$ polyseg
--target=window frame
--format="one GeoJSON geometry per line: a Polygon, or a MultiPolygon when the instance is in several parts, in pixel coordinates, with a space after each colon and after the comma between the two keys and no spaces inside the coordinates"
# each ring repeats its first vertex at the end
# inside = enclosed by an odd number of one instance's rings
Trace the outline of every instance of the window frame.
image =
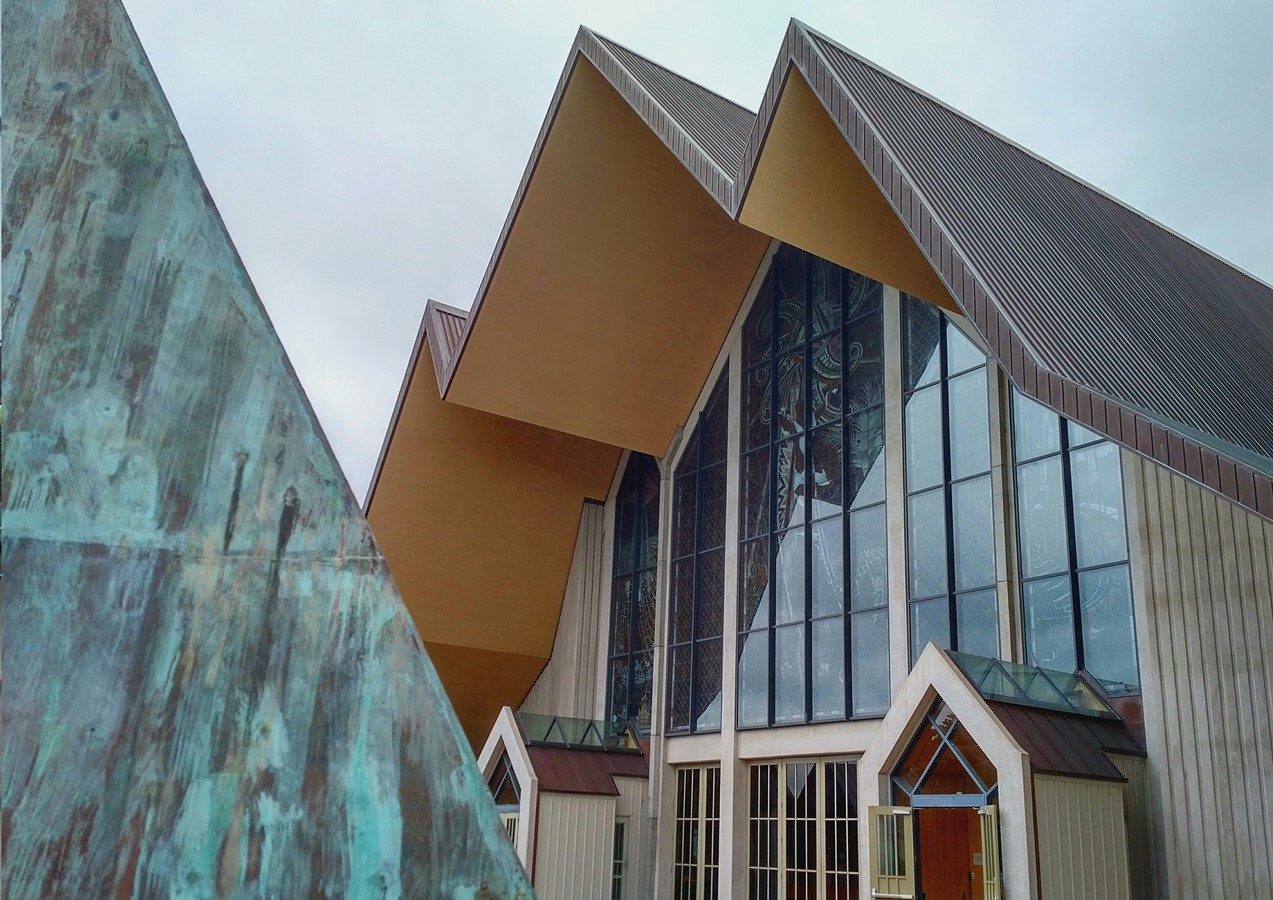
{"type": "MultiPolygon", "coordinates": [[[[676,786],[673,822],[672,891],[673,900],[717,900],[721,885],[720,848],[722,832],[721,765],[674,767],[676,786]],[[684,790],[691,779],[695,795],[692,802],[684,790]],[[693,888],[686,890],[686,875],[692,878],[693,888]],[[683,853],[689,853],[689,858],[684,858],[683,853]]],[[[726,872],[727,888],[729,878],[726,872]]]]}

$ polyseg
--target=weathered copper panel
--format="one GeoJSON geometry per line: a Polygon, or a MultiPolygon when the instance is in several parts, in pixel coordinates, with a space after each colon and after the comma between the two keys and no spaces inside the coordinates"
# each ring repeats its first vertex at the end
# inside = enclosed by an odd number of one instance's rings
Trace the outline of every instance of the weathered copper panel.
{"type": "Polygon", "coordinates": [[[115,0],[31,0],[4,5],[4,488],[3,696],[0,700],[0,747],[3,753],[4,892],[9,898],[129,896],[356,897],[510,897],[531,895],[465,740],[376,546],[214,208],[123,9],[115,0]]]}

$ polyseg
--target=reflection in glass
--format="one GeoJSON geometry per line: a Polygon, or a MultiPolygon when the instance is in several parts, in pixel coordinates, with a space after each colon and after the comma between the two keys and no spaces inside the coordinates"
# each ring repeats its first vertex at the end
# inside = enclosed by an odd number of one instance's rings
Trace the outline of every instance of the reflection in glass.
{"type": "Polygon", "coordinates": [[[888,677],[889,661],[887,608],[882,607],[864,612],[855,612],[851,618],[851,652],[853,679],[853,714],[857,716],[877,715],[886,712],[890,703],[889,681],[888,677]]]}
{"type": "Polygon", "coordinates": [[[911,656],[913,664],[930,641],[944,648],[950,647],[950,622],[949,605],[945,596],[930,600],[915,602],[910,604],[912,640],[911,656]]]}
{"type": "Polygon", "coordinates": [[[943,481],[943,436],[940,387],[935,385],[917,392],[907,399],[905,409],[906,458],[906,482],[908,491],[916,491],[939,484],[943,481]]]}
{"type": "Polygon", "coordinates": [[[1023,611],[1025,622],[1027,663],[1033,665],[1065,671],[1075,671],[1077,667],[1073,612],[1069,578],[1064,575],[1027,582],[1022,585],[1023,611]]]}
{"type": "Polygon", "coordinates": [[[810,531],[812,543],[810,556],[812,568],[812,615],[816,617],[843,612],[844,566],[844,541],[842,517],[838,516],[814,524],[810,531]]]}
{"type": "Polygon", "coordinates": [[[991,585],[995,583],[995,535],[993,517],[992,492],[990,475],[952,484],[951,491],[955,572],[955,590],[963,590],[991,585]]]}
{"type": "Polygon", "coordinates": [[[1127,559],[1127,543],[1118,448],[1109,441],[1070,452],[1075,539],[1078,567],[1085,568],[1127,559]]]}
{"type": "Polygon", "coordinates": [[[1013,397],[1014,446],[1017,461],[1021,462],[1059,451],[1060,445],[1059,419],[1055,413],[1014,390],[1013,397]]]}
{"type": "MultiPolygon", "coordinates": [[[[948,386],[948,420],[950,428],[950,477],[954,481],[990,470],[990,441],[986,371],[984,367],[950,379],[948,386]]],[[[950,328],[947,333],[954,333],[956,329],[950,328]]]]}
{"type": "Polygon", "coordinates": [[[857,610],[877,607],[887,604],[887,543],[885,506],[882,505],[850,513],[850,542],[851,564],[849,575],[852,609],[857,610]]]}
{"type": "Polygon", "coordinates": [[[990,658],[998,657],[1000,649],[997,594],[994,588],[957,595],[956,600],[956,621],[961,651],[990,658]]]}
{"type": "Polygon", "coordinates": [[[1065,570],[1068,566],[1068,542],[1066,533],[1065,502],[1060,456],[1053,456],[1017,467],[1018,516],[1019,520],[1021,568],[1023,577],[1029,578],[1065,570]]]}
{"type": "Polygon", "coordinates": [[[1122,564],[1080,573],[1078,578],[1083,630],[1084,668],[1100,680],[1138,686],[1137,647],[1128,565],[1122,564]]]}
{"type": "Polygon", "coordinates": [[[813,715],[815,719],[841,719],[845,716],[844,618],[838,616],[812,622],[813,660],[812,680],[813,692],[813,715]]]}
{"type": "Polygon", "coordinates": [[[908,547],[909,589],[911,598],[922,598],[947,593],[947,569],[944,492],[937,489],[908,497],[908,547]]]}
{"type": "Polygon", "coordinates": [[[744,726],[768,724],[768,695],[769,681],[768,630],[763,630],[740,635],[741,649],[739,662],[738,695],[739,725],[744,726]]]}
{"type": "Polygon", "coordinates": [[[775,644],[774,671],[774,722],[805,721],[805,654],[804,623],[778,627],[773,630],[775,644]]]}
{"type": "Polygon", "coordinates": [[[959,328],[949,321],[946,321],[946,372],[949,377],[986,364],[986,356],[959,328]]]}
{"type": "Polygon", "coordinates": [[[776,555],[774,574],[776,604],[775,609],[775,624],[781,624],[803,620],[805,616],[805,562],[804,529],[797,528],[777,536],[778,548],[776,555]]]}
{"type": "Polygon", "coordinates": [[[846,417],[845,426],[848,436],[848,458],[849,504],[853,509],[883,502],[885,483],[885,458],[883,452],[884,438],[883,407],[846,417]]]}

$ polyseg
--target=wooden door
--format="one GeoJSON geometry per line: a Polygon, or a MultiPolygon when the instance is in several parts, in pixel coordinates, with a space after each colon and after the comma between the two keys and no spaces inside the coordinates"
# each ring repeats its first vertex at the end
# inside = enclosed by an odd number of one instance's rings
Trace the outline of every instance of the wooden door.
{"type": "Polygon", "coordinates": [[[919,852],[920,896],[926,900],[984,900],[982,872],[981,830],[977,808],[925,808],[916,810],[919,852]]]}

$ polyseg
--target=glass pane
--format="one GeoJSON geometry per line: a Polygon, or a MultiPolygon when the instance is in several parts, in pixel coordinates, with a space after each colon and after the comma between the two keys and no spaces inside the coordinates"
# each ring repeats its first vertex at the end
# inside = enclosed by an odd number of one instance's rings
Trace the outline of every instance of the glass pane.
{"type": "Polygon", "coordinates": [[[1128,559],[1119,449],[1110,441],[1070,452],[1076,551],[1079,569],[1128,559]]]}
{"type": "Polygon", "coordinates": [[[728,454],[728,369],[719,376],[704,411],[702,422],[703,434],[703,461],[705,465],[726,462],[728,454]]]}
{"type": "Polygon", "coordinates": [[[841,322],[842,301],[841,292],[841,271],[838,266],[817,257],[810,257],[812,298],[811,309],[811,324],[814,334],[823,334],[838,328],[841,322]]]}
{"type": "Polygon", "coordinates": [[[819,428],[810,435],[811,475],[813,486],[814,505],[812,511],[813,519],[839,513],[843,502],[842,455],[843,444],[841,424],[837,423],[819,428]]]}
{"type": "Polygon", "coordinates": [[[887,543],[885,506],[882,505],[850,513],[850,562],[849,581],[852,609],[858,610],[884,606],[887,602],[887,543]]]}
{"type": "Polygon", "coordinates": [[[798,434],[805,429],[805,387],[806,377],[803,348],[779,357],[778,364],[777,424],[779,438],[798,434]]]}
{"type": "Polygon", "coordinates": [[[723,630],[724,596],[724,549],[702,553],[699,558],[699,597],[698,624],[696,638],[720,636],[723,630]]]}
{"type": "Polygon", "coordinates": [[[853,714],[857,716],[881,715],[888,710],[890,702],[888,619],[887,609],[882,607],[870,611],[854,613],[851,618],[851,643],[853,714]]]}
{"type": "Polygon", "coordinates": [[[787,351],[801,344],[805,339],[805,280],[808,255],[793,247],[784,244],[775,256],[774,268],[777,282],[777,327],[779,352],[787,351]]]}
{"type": "Polygon", "coordinates": [[[882,316],[870,316],[845,327],[845,392],[846,396],[845,411],[852,412],[882,404],[884,399],[882,316]]]}
{"type": "Polygon", "coordinates": [[[771,470],[770,463],[770,453],[768,449],[763,449],[744,456],[742,464],[742,503],[743,538],[753,537],[766,534],[770,531],[770,503],[769,490],[771,470]]]}
{"type": "Polygon", "coordinates": [[[741,549],[741,580],[740,619],[739,630],[744,631],[767,626],[769,622],[768,595],[767,591],[769,576],[769,542],[766,537],[755,541],[744,543],[741,549]]]}
{"type": "Polygon", "coordinates": [[[927,720],[924,727],[894,773],[906,786],[912,794],[918,786],[924,773],[943,743],[941,737],[927,720]]]}
{"type": "Polygon", "coordinates": [[[775,588],[775,622],[780,624],[804,619],[806,606],[804,528],[796,528],[777,536],[778,546],[774,570],[775,588]]]}
{"type": "Polygon", "coordinates": [[[673,555],[678,558],[693,553],[696,527],[696,502],[697,480],[696,475],[692,470],[690,474],[677,477],[675,483],[673,538],[673,555]]]}
{"type": "Polygon", "coordinates": [[[844,541],[842,517],[822,521],[811,526],[812,602],[813,617],[818,617],[843,611],[844,571],[844,541]]]}
{"type": "Polygon", "coordinates": [[[769,358],[772,335],[772,308],[773,274],[771,269],[766,275],[744,326],[743,349],[743,367],[749,367],[769,358]]]}
{"type": "Polygon", "coordinates": [[[695,693],[695,708],[697,716],[695,730],[699,731],[719,729],[721,721],[722,645],[719,639],[699,642],[696,646],[697,658],[697,681],[695,693]]]}
{"type": "Polygon", "coordinates": [[[619,495],[616,499],[615,520],[615,537],[613,574],[618,575],[632,572],[635,566],[636,534],[638,507],[636,472],[634,464],[639,462],[640,457],[634,454],[631,458],[619,495]]]}
{"type": "Polygon", "coordinates": [[[738,722],[740,726],[763,725],[768,724],[768,693],[769,683],[768,650],[769,631],[758,631],[739,636],[741,646],[738,673],[738,722]]]}
{"type": "Polygon", "coordinates": [[[692,608],[694,577],[694,564],[691,558],[673,563],[671,609],[671,643],[676,644],[692,640],[692,608]]]}
{"type": "Polygon", "coordinates": [[[617,656],[627,653],[629,645],[630,625],[630,616],[633,580],[632,576],[624,576],[614,580],[612,584],[612,606],[613,616],[611,626],[612,641],[611,646],[611,655],[617,656]]]}
{"type": "Polygon", "coordinates": [[[718,464],[705,469],[700,473],[701,487],[700,499],[702,504],[701,523],[701,533],[698,545],[699,550],[723,547],[725,538],[727,499],[727,468],[725,464],[718,464]]]}
{"type": "Polygon", "coordinates": [[[845,269],[841,269],[844,281],[844,315],[846,322],[871,313],[879,313],[882,307],[882,284],[861,274],[845,269]]]}
{"type": "Polygon", "coordinates": [[[685,730],[689,729],[690,705],[690,664],[691,646],[672,647],[671,656],[669,698],[668,724],[671,730],[685,730]]]}
{"type": "Polygon", "coordinates": [[[944,648],[950,648],[950,618],[949,601],[945,596],[910,604],[911,624],[911,660],[912,666],[930,641],[944,648]]]}
{"type": "Polygon", "coordinates": [[[775,651],[774,694],[774,717],[776,723],[805,721],[805,624],[796,624],[774,629],[775,651]]]}
{"type": "Polygon", "coordinates": [[[1131,686],[1139,685],[1136,638],[1128,566],[1120,565],[1079,574],[1080,605],[1083,631],[1084,669],[1101,680],[1131,686]]]}
{"type": "Polygon", "coordinates": [[[844,659],[845,637],[844,631],[845,623],[842,617],[837,616],[812,623],[813,633],[812,637],[813,718],[818,719],[840,719],[845,717],[845,672],[844,659]]]}
{"type": "Polygon", "coordinates": [[[985,586],[995,583],[995,531],[993,519],[991,476],[986,476],[952,485],[953,538],[955,561],[955,590],[963,590],[985,586]]]}
{"type": "Polygon", "coordinates": [[[946,336],[946,350],[947,354],[946,371],[949,377],[984,364],[986,360],[986,356],[963,332],[957,325],[947,319],[945,324],[946,336]]]}
{"type": "Polygon", "coordinates": [[[839,331],[815,340],[811,345],[810,366],[810,387],[811,427],[841,419],[843,409],[841,387],[842,362],[841,357],[841,337],[839,331]]]}
{"type": "Polygon", "coordinates": [[[653,682],[653,651],[637,654],[633,659],[631,674],[631,692],[629,696],[629,710],[639,729],[645,734],[649,734],[651,722],[653,682]]]}
{"type": "Polygon", "coordinates": [[[1031,665],[1071,672],[1076,669],[1075,638],[1069,576],[1061,576],[1024,583],[1022,587],[1024,623],[1027,662],[1031,665]]]}
{"type": "Polygon", "coordinates": [[[980,781],[983,787],[988,790],[997,784],[997,771],[995,767],[972,737],[962,725],[956,725],[950,736],[951,741],[980,781]]]}
{"type": "Polygon", "coordinates": [[[1093,443],[1104,439],[1102,435],[1096,433],[1071,420],[1066,420],[1067,430],[1067,438],[1069,446],[1073,449],[1086,444],[1093,443]]]}
{"type": "Polygon", "coordinates": [[[636,645],[633,649],[639,651],[651,649],[655,644],[656,637],[655,633],[657,606],[657,570],[652,569],[639,574],[639,593],[637,598],[636,625],[636,645]]]}
{"type": "Polygon", "coordinates": [[[987,369],[981,368],[951,379],[948,384],[948,421],[950,429],[951,479],[956,480],[989,471],[991,462],[988,409],[987,369]]]}
{"type": "Polygon", "coordinates": [[[947,555],[944,491],[940,488],[908,498],[908,538],[907,553],[909,573],[909,594],[911,598],[922,598],[946,593],[948,589],[947,555]]]}
{"type": "Polygon", "coordinates": [[[1052,457],[1019,466],[1017,470],[1017,489],[1021,563],[1022,575],[1027,578],[1067,570],[1069,566],[1068,538],[1066,533],[1065,504],[1060,457],[1052,457]]]}
{"type": "Polygon", "coordinates": [[[629,672],[628,657],[611,660],[609,720],[617,725],[626,723],[629,714],[628,693],[629,672]]]}
{"type": "Polygon", "coordinates": [[[884,501],[885,485],[884,424],[883,407],[879,407],[846,417],[848,483],[849,487],[848,503],[853,509],[884,501]]]}
{"type": "Polygon", "coordinates": [[[956,600],[957,645],[960,651],[995,659],[999,654],[999,632],[997,591],[993,588],[959,595],[956,600]]]}
{"type": "Polygon", "coordinates": [[[805,474],[806,470],[804,442],[803,437],[792,440],[784,441],[777,446],[776,484],[777,490],[777,527],[782,530],[793,524],[804,521],[805,474]]]}
{"type": "Polygon", "coordinates": [[[905,389],[909,391],[914,388],[936,382],[940,376],[938,348],[942,318],[937,307],[908,295],[905,298],[905,389]]]}
{"type": "Polygon", "coordinates": [[[905,408],[906,480],[907,491],[916,491],[941,483],[943,479],[943,425],[941,413],[940,386],[932,386],[912,395],[907,399],[905,408]]]}
{"type": "Polygon", "coordinates": [[[768,445],[771,439],[772,409],[771,386],[771,367],[766,364],[745,373],[743,383],[743,441],[744,449],[751,449],[768,445]]]}
{"type": "Polygon", "coordinates": [[[1059,417],[1048,409],[1014,390],[1013,395],[1014,413],[1013,417],[1014,429],[1015,457],[1017,461],[1027,460],[1050,453],[1058,452],[1060,448],[1059,417]]]}
{"type": "Polygon", "coordinates": [[[919,793],[926,795],[981,794],[981,790],[968,771],[949,748],[943,747],[938,753],[932,766],[919,789],[919,793]]]}

